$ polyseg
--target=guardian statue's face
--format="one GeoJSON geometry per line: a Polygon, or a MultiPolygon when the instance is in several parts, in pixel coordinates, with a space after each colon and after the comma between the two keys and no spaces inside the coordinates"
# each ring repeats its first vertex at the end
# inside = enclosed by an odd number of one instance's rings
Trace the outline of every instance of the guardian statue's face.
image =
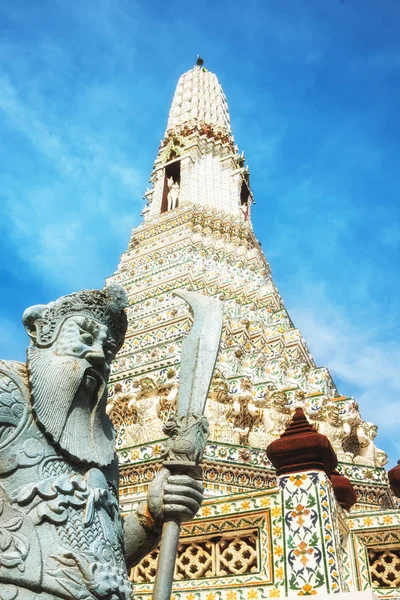
{"type": "Polygon", "coordinates": [[[87,396],[88,402],[92,403],[100,390],[104,389],[108,381],[110,369],[110,364],[117,351],[116,342],[106,326],[92,318],[84,316],[74,316],[66,320],[61,328],[57,339],[53,345],[52,351],[55,356],[67,356],[82,360],[81,364],[87,366],[82,383],[82,388],[87,396]]]}
{"type": "MultiPolygon", "coordinates": [[[[106,414],[107,386],[111,362],[122,343],[126,325],[126,316],[111,294],[95,290],[64,297],[54,303],[33,307],[25,311],[23,319],[33,343],[28,349],[28,371],[33,411],[39,426],[50,440],[71,460],[101,466],[109,465],[114,457],[114,431],[110,420],[106,414]]],[[[117,301],[123,306],[123,301],[118,296],[117,301]]]]}

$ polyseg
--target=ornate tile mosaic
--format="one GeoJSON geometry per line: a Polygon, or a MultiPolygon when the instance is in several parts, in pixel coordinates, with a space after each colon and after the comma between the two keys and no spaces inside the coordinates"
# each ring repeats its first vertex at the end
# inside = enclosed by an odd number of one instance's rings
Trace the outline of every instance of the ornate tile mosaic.
{"type": "MultiPolygon", "coordinates": [[[[385,454],[375,444],[376,426],[363,420],[355,400],[339,394],[326,367],[317,367],[300,332],[294,326],[272,278],[270,268],[251,225],[252,196],[249,169],[232,136],[226,99],[215,75],[197,66],[181,77],[174,96],[165,136],[161,143],[150,178],[142,224],[134,230],[116,271],[107,281],[122,284],[130,297],[128,333],[123,347],[112,367],[107,410],[117,430],[122,505],[128,512],[145,493],[148,485],[161,465],[164,435],[163,424],[175,410],[179,386],[181,344],[193,320],[185,303],[173,293],[182,287],[212,296],[223,307],[224,332],[206,410],[210,425],[210,439],[205,451],[204,478],[209,498],[195,524],[184,527],[178,577],[183,577],[173,594],[175,600],[252,600],[372,588],[371,568],[389,571],[385,561],[396,559],[385,553],[397,544],[399,512],[388,484],[385,454]],[[266,447],[285,430],[297,406],[302,407],[308,420],[329,439],[339,459],[339,471],[351,480],[359,498],[348,517],[336,505],[329,482],[316,473],[287,479],[278,493],[277,478],[266,456],[266,447]],[[227,555],[248,555],[250,573],[219,576],[227,555]],[[197,570],[193,556],[198,551],[207,566],[197,570]],[[184,579],[190,567],[196,570],[197,579],[184,579]],[[241,531],[241,539],[232,537],[234,531],[241,531]],[[169,194],[174,183],[175,202],[169,194]],[[214,537],[207,540],[207,526],[214,537]],[[234,529],[223,529],[226,521],[234,529]]],[[[150,598],[148,581],[137,584],[137,598],[150,598]]],[[[154,555],[140,571],[145,579],[154,567],[154,555]]],[[[396,597],[397,590],[374,587],[378,595],[396,597]]]]}

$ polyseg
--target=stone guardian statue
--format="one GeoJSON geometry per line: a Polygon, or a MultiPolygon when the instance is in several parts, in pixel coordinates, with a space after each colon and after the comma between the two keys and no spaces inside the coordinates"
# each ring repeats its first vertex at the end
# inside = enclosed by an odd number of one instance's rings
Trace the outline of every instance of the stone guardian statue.
{"type": "Polygon", "coordinates": [[[27,364],[0,361],[0,600],[127,600],[133,597],[127,571],[157,544],[164,519],[174,517],[182,521],[191,520],[202,502],[203,489],[200,483],[187,475],[171,475],[165,468],[150,485],[148,499],[139,506],[138,511],[123,520],[119,512],[118,495],[118,469],[115,451],[113,426],[106,413],[107,385],[111,362],[123,343],[127,325],[125,309],[128,303],[124,290],[114,284],[102,290],[86,290],[63,297],[46,305],[33,306],[24,312],[23,321],[31,341],[27,354],[27,364]]]}

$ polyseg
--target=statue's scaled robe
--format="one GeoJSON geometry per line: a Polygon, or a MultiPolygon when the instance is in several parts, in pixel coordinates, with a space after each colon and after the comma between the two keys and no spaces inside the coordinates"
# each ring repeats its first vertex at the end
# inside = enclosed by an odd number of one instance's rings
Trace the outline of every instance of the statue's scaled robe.
{"type": "MultiPolygon", "coordinates": [[[[127,600],[131,598],[132,590],[128,577],[124,554],[123,533],[117,498],[118,473],[116,460],[106,469],[93,468],[71,461],[55,448],[35,422],[31,409],[26,368],[22,363],[0,361],[0,599],[5,600],[55,600],[60,598],[70,600],[127,600]]],[[[55,401],[54,410],[56,416],[57,406],[55,401]]]]}

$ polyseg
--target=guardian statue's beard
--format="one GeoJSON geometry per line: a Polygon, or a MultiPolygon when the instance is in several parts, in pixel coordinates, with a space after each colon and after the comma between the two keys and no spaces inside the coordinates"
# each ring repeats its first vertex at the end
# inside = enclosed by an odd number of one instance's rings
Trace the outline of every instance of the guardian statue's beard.
{"type": "Polygon", "coordinates": [[[34,415],[44,431],[70,458],[103,467],[111,463],[115,452],[115,434],[112,424],[105,411],[107,398],[106,383],[99,374],[86,360],[70,356],[59,356],[54,354],[51,349],[41,349],[34,347],[28,347],[28,358],[29,380],[34,415]]]}

